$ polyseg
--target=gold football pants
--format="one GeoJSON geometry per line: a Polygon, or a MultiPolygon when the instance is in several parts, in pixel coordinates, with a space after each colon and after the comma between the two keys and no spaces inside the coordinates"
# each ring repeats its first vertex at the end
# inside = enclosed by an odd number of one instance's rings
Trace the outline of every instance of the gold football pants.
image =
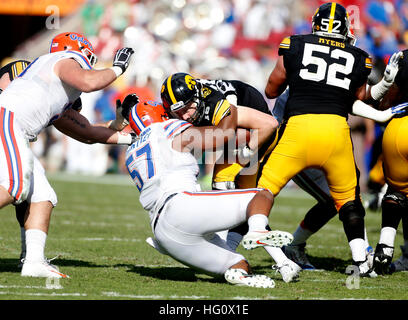
{"type": "Polygon", "coordinates": [[[264,165],[257,187],[268,189],[276,196],[291,178],[304,169],[313,167],[322,169],[327,179],[331,194],[338,210],[346,203],[359,197],[358,178],[359,174],[355,163],[349,127],[345,118],[337,115],[325,114],[304,114],[290,117],[280,140],[264,165]]]}
{"type": "Polygon", "coordinates": [[[388,124],[384,133],[382,145],[383,153],[383,158],[384,164],[383,164],[386,181],[395,191],[398,191],[404,194],[408,197],[408,116],[392,119],[389,124],[388,124]]]}

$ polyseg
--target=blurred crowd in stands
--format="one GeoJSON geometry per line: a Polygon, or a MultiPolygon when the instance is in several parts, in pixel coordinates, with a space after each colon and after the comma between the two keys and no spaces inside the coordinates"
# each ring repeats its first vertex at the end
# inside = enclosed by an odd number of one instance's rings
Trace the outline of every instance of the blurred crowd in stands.
{"type": "MultiPolygon", "coordinates": [[[[238,79],[253,85],[263,94],[267,78],[275,63],[279,44],[284,37],[293,34],[311,33],[311,19],[316,9],[325,1],[309,0],[120,0],[102,1],[90,0],[85,3],[77,14],[81,17],[80,30],[72,30],[84,33],[94,46],[99,60],[97,66],[109,66],[116,49],[128,45],[136,49],[129,70],[110,87],[103,91],[82,96],[84,113],[93,122],[107,121],[115,117],[115,101],[124,97],[128,92],[135,92],[143,99],[151,100],[160,99],[160,87],[163,80],[171,73],[184,71],[198,77],[213,79],[238,79]]],[[[374,83],[379,80],[389,57],[394,52],[408,47],[408,0],[378,1],[345,0],[337,1],[345,6],[348,11],[357,41],[356,45],[366,51],[373,57],[374,67],[369,79],[374,83]]],[[[88,146],[64,137],[51,129],[36,142],[36,152],[41,156],[49,170],[61,170],[97,175],[113,172],[124,172],[123,153],[126,147],[96,145],[88,146]]],[[[357,160],[361,173],[362,191],[365,191],[372,144],[381,131],[381,127],[361,118],[350,117],[357,160]]],[[[274,101],[268,101],[272,109],[274,101]]]]}

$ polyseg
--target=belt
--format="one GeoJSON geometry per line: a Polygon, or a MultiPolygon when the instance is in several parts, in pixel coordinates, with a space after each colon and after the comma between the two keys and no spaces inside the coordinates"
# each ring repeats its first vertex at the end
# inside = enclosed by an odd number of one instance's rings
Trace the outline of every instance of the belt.
{"type": "Polygon", "coordinates": [[[158,221],[158,219],[164,207],[170,199],[174,197],[174,196],[178,194],[179,193],[176,193],[172,194],[167,197],[158,211],[157,215],[156,216],[155,220],[153,224],[153,230],[154,230],[158,221]]]}

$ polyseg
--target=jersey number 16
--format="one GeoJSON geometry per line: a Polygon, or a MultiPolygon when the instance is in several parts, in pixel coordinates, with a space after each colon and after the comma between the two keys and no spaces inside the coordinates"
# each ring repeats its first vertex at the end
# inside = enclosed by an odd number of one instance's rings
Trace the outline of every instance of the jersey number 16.
{"type": "Polygon", "coordinates": [[[350,53],[340,49],[335,49],[330,52],[331,48],[327,46],[305,43],[302,65],[306,67],[313,65],[317,66],[316,71],[312,72],[307,68],[301,69],[299,75],[302,79],[319,82],[326,79],[326,84],[339,87],[348,90],[350,86],[351,80],[345,76],[349,75],[352,72],[355,60],[354,56],[350,53]],[[329,55],[331,58],[339,60],[341,58],[345,59],[345,64],[337,63],[328,64],[322,57],[318,57],[313,55],[314,52],[318,52],[329,55]],[[345,75],[342,78],[338,77],[339,74],[345,75]]]}

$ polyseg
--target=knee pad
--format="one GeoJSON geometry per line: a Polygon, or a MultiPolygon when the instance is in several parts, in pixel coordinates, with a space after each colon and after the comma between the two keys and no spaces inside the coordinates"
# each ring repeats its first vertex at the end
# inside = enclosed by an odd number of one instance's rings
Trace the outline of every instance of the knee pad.
{"type": "Polygon", "coordinates": [[[387,193],[384,195],[381,206],[382,208],[382,227],[391,227],[397,230],[400,221],[404,213],[408,208],[408,200],[404,194],[394,191],[388,188],[387,193]]]}
{"type": "Polygon", "coordinates": [[[365,210],[360,200],[356,199],[357,200],[350,201],[345,204],[340,208],[339,213],[339,218],[343,223],[344,230],[349,242],[354,239],[359,238],[364,239],[364,222],[365,210]]]}
{"type": "Polygon", "coordinates": [[[393,190],[389,188],[388,189],[382,200],[382,205],[384,205],[386,203],[393,203],[399,207],[403,209],[408,209],[408,198],[403,194],[399,192],[393,190]]]}

